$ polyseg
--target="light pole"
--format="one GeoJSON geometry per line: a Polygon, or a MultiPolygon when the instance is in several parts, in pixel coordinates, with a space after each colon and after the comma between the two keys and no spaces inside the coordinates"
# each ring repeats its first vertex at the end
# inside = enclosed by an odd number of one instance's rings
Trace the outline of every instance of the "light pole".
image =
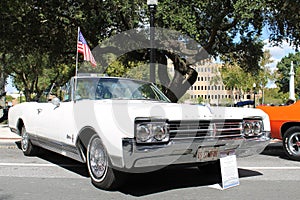
{"type": "Polygon", "coordinates": [[[255,98],[256,92],[256,83],[253,83],[253,92],[254,96],[253,105],[254,109],[256,107],[255,103],[256,105],[255,99],[256,101],[256,96],[255,98]]]}
{"type": "Polygon", "coordinates": [[[147,4],[149,9],[150,15],[150,51],[150,82],[156,83],[155,82],[155,49],[153,48],[154,46],[155,33],[154,24],[156,9],[156,8],[158,1],[156,0],[147,0],[147,4]]]}

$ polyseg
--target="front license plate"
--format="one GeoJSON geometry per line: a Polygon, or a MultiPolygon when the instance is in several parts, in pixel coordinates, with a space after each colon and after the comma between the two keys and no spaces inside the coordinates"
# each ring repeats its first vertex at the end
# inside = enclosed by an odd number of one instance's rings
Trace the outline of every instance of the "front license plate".
{"type": "Polygon", "coordinates": [[[200,162],[207,161],[211,161],[218,160],[220,154],[219,149],[218,147],[200,147],[199,149],[198,147],[197,156],[196,154],[197,160],[198,161],[202,161],[200,162]]]}

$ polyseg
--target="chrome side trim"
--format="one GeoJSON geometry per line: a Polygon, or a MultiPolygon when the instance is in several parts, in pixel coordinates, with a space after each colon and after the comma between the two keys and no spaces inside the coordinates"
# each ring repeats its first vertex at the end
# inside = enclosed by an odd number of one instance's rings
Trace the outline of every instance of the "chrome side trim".
{"type": "Polygon", "coordinates": [[[43,148],[57,153],[73,159],[83,163],[86,161],[81,157],[80,150],[75,146],[71,145],[55,140],[50,139],[48,138],[36,136],[33,136],[33,134],[29,134],[30,139],[34,145],[36,145],[43,148]]]}

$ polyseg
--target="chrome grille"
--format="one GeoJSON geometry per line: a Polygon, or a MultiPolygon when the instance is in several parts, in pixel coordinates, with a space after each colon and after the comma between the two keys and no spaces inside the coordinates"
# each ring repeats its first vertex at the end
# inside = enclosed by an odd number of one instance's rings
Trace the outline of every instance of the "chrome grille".
{"type": "Polygon", "coordinates": [[[198,138],[231,137],[240,137],[242,133],[242,121],[238,120],[222,121],[196,121],[192,120],[194,121],[169,121],[169,129],[170,137],[171,139],[194,138],[198,138]]]}

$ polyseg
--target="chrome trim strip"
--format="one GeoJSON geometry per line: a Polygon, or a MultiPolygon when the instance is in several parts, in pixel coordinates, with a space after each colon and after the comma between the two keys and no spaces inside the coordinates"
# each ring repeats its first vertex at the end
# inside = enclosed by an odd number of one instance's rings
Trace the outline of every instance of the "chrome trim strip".
{"type": "Polygon", "coordinates": [[[30,134],[30,139],[33,143],[33,144],[46,149],[57,153],[68,157],[83,163],[85,162],[80,153],[79,149],[75,146],[71,145],[55,140],[39,136],[35,136],[32,134],[30,134]]]}
{"type": "Polygon", "coordinates": [[[236,135],[228,135],[212,136],[204,136],[196,137],[198,136],[192,137],[172,137],[171,140],[186,140],[201,139],[211,139],[226,138],[230,139],[231,138],[242,138],[242,135],[238,135],[234,134],[236,135]]]}
{"type": "Polygon", "coordinates": [[[213,131],[213,129],[189,129],[185,130],[170,130],[169,133],[184,133],[199,132],[204,132],[213,131]]]}

